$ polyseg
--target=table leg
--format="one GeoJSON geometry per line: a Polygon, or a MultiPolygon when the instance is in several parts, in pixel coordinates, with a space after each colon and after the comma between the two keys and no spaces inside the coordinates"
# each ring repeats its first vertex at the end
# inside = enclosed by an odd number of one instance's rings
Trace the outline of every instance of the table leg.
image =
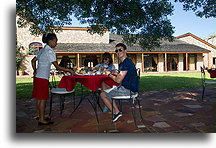
{"type": "MultiPolygon", "coordinates": [[[[84,99],[83,94],[83,87],[81,83],[81,98],[78,104],[74,109],[70,116],[76,111],[84,99]]],[[[75,105],[75,104],[74,103],[74,105],[75,105]]]]}
{"type": "Polygon", "coordinates": [[[60,94],[60,114],[62,117],[62,113],[64,109],[65,95],[61,96],[60,94]]]}
{"type": "MultiPolygon", "coordinates": [[[[97,96],[97,92],[92,91],[91,94],[91,100],[87,97],[88,102],[90,103],[95,113],[98,124],[99,122],[99,121],[97,113],[97,107],[98,105],[101,110],[102,112],[103,110],[100,104],[99,100],[100,99],[98,94],[97,96]]],[[[78,104],[73,111],[70,116],[76,111],[81,104],[84,99],[83,90],[83,86],[81,83],[81,98],[78,104]]]]}
{"type": "Polygon", "coordinates": [[[89,102],[94,110],[98,124],[99,122],[99,121],[97,113],[97,112],[98,98],[96,94],[96,92],[93,92],[91,93],[92,95],[91,94],[92,102],[87,98],[89,102]]]}
{"type": "Polygon", "coordinates": [[[97,104],[103,113],[103,110],[100,104],[100,93],[94,92],[93,92],[96,97],[97,101],[96,99],[97,103],[97,104]]]}
{"type": "Polygon", "coordinates": [[[52,107],[53,96],[51,92],[50,105],[49,117],[50,115],[51,117],[52,107]]]}

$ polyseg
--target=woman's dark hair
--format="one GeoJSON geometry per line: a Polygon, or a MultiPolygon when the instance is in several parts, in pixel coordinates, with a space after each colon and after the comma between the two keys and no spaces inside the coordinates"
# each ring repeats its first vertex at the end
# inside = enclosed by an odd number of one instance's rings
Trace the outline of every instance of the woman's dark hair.
{"type": "Polygon", "coordinates": [[[68,56],[63,56],[59,65],[59,66],[67,68],[68,63],[72,63],[72,62],[68,56]]]}
{"type": "Polygon", "coordinates": [[[57,38],[57,37],[55,33],[45,33],[47,34],[43,34],[42,39],[43,44],[44,43],[48,43],[50,41],[48,40],[52,40],[56,38],[57,38]]]}
{"type": "Polygon", "coordinates": [[[102,55],[102,62],[100,63],[104,63],[104,59],[108,58],[109,60],[109,65],[113,63],[113,61],[110,53],[106,52],[102,55]]]}
{"type": "Polygon", "coordinates": [[[127,49],[126,45],[122,43],[118,43],[115,47],[123,47],[125,51],[127,49]]]}

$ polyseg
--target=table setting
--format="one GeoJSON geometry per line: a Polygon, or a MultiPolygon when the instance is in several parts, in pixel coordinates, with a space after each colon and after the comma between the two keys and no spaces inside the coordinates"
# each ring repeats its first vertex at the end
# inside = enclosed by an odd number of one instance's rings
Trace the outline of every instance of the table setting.
{"type": "MultiPolygon", "coordinates": [[[[75,75],[68,73],[64,76],[62,78],[58,86],[60,88],[66,88],[67,91],[73,90],[75,87],[77,82],[81,83],[81,90],[83,85],[84,86],[88,89],[91,90],[91,98],[90,100],[87,96],[88,103],[89,102],[93,108],[94,109],[97,120],[99,122],[97,115],[97,106],[98,106],[102,109],[100,106],[99,101],[99,99],[97,91],[101,86],[103,82],[107,84],[112,87],[113,85],[117,85],[115,86],[119,85],[111,79],[108,75],[105,75],[106,68],[102,68],[100,71],[98,67],[93,68],[89,68],[89,67],[87,68],[80,68],[72,69],[75,71],[75,75]]],[[[81,103],[86,97],[81,97],[81,99],[78,104],[77,106],[72,113],[79,107],[81,103]]]]}
{"type": "MultiPolygon", "coordinates": [[[[105,75],[105,71],[107,71],[106,67],[99,67],[101,68],[97,67],[83,67],[79,68],[73,67],[75,68],[71,68],[74,70],[75,74],[75,75],[80,76],[85,76],[100,75],[105,75]]],[[[64,74],[67,76],[72,76],[72,74],[68,72],[69,73],[64,74]]]]}

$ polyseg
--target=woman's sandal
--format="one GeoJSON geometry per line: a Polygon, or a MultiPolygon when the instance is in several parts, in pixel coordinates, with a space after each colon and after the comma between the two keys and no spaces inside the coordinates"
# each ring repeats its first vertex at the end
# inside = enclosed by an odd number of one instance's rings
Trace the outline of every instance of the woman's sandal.
{"type": "Polygon", "coordinates": [[[46,123],[40,122],[38,122],[38,125],[50,125],[54,123],[54,122],[51,121],[46,123]]]}
{"type": "MultiPolygon", "coordinates": [[[[49,117],[45,117],[45,120],[50,121],[52,119],[49,117]]],[[[39,117],[34,118],[37,120],[39,120],[39,117]]]]}

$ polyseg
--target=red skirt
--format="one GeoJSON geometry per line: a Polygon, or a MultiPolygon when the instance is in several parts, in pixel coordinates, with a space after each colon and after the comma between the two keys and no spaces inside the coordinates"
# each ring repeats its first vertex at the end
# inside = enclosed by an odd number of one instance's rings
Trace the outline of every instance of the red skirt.
{"type": "Polygon", "coordinates": [[[33,88],[32,97],[36,99],[43,100],[47,100],[49,97],[49,80],[41,78],[34,77],[33,88]]]}

